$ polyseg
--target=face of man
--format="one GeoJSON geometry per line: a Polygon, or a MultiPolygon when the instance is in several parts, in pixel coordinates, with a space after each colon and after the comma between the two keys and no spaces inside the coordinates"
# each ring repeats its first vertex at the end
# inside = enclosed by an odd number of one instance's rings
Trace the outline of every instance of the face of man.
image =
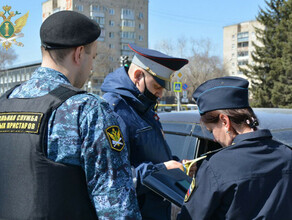
{"type": "Polygon", "coordinates": [[[144,92],[145,90],[145,84],[147,88],[153,95],[154,95],[159,98],[161,98],[163,95],[164,88],[158,83],[156,81],[153,77],[153,76],[148,73],[148,72],[144,70],[140,70],[142,71],[144,76],[142,77],[141,77],[139,85],[141,86],[141,90],[139,91],[144,92]],[[145,83],[143,83],[143,80],[145,80],[145,83]]]}
{"type": "Polygon", "coordinates": [[[89,51],[85,51],[85,48],[82,55],[83,57],[79,74],[80,77],[78,81],[79,81],[80,84],[78,88],[81,88],[89,77],[92,69],[93,67],[93,61],[97,55],[97,41],[96,41],[91,44],[91,49],[89,53],[89,51]]]}

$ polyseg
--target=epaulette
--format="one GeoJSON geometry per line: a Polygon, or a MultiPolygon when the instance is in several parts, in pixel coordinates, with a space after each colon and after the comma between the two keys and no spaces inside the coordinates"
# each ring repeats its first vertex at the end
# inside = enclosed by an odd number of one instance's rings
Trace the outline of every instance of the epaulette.
{"type": "Polygon", "coordinates": [[[224,147],[211,151],[209,151],[201,155],[202,156],[210,156],[222,150],[223,148],[224,147]]]}

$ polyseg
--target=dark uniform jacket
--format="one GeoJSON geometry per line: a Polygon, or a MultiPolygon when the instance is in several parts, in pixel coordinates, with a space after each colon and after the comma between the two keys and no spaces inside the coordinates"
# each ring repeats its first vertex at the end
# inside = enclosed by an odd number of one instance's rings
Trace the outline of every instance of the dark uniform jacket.
{"type": "Polygon", "coordinates": [[[190,194],[189,200],[185,203],[178,219],[197,219],[201,220],[206,219],[234,219],[238,220],[243,219],[267,219],[271,220],[276,219],[292,219],[292,150],[283,144],[273,140],[269,130],[259,130],[254,132],[243,134],[236,136],[232,145],[225,148],[212,156],[208,157],[202,164],[198,171],[195,181],[195,187],[190,194]]]}
{"type": "Polygon", "coordinates": [[[81,167],[68,165],[57,163],[46,158],[47,140],[47,124],[52,112],[68,98],[76,94],[75,88],[69,86],[65,87],[61,86],[43,97],[24,99],[8,99],[9,92],[0,98],[1,105],[0,108],[1,126],[0,141],[0,153],[1,157],[0,164],[0,219],[11,219],[78,219],[82,218],[91,219],[97,219],[94,208],[90,201],[87,190],[84,172],[81,167]]]}
{"type": "Polygon", "coordinates": [[[129,77],[123,66],[106,77],[101,89],[107,93],[103,96],[110,104],[110,105],[115,112],[122,117],[126,125],[121,127],[123,134],[129,134],[127,135],[130,145],[130,160],[131,164],[135,169],[135,173],[138,181],[136,190],[138,198],[138,201],[143,219],[157,219],[161,220],[166,219],[170,219],[170,203],[162,200],[164,199],[141,185],[142,178],[155,170],[166,169],[166,168],[163,162],[173,159],[168,145],[165,140],[162,131],[162,127],[153,110],[154,103],[141,94],[129,77]]]}

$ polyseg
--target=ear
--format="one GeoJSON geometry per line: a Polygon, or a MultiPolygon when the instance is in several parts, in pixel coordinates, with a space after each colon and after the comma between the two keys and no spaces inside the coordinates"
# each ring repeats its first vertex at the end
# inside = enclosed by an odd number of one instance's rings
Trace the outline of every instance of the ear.
{"type": "Polygon", "coordinates": [[[84,50],[84,46],[81,46],[77,47],[74,51],[73,57],[74,63],[77,63],[75,64],[79,65],[81,64],[81,60],[84,52],[85,52],[84,50]]]}
{"type": "Polygon", "coordinates": [[[231,127],[231,121],[227,115],[223,114],[219,114],[219,119],[222,124],[223,127],[226,127],[227,131],[229,131],[231,127]]]}
{"type": "Polygon", "coordinates": [[[138,84],[143,77],[143,73],[140,69],[136,69],[134,72],[133,77],[134,75],[134,83],[137,84],[138,84]]]}

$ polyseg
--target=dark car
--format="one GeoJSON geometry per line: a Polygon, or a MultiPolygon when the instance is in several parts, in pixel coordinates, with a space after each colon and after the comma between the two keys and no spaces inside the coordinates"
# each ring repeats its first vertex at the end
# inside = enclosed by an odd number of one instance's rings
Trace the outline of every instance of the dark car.
{"type": "MultiPolygon", "coordinates": [[[[200,125],[200,116],[197,110],[191,111],[169,112],[159,114],[160,120],[162,124],[166,139],[172,151],[173,155],[177,156],[181,159],[194,159],[207,152],[215,150],[222,147],[219,144],[214,142],[212,134],[200,125]]],[[[292,109],[265,108],[259,109],[255,108],[254,111],[258,117],[260,125],[259,128],[265,128],[270,129],[275,139],[283,143],[292,147],[292,109]]]]}
{"type": "MultiPolygon", "coordinates": [[[[192,111],[170,112],[163,112],[159,114],[166,140],[172,151],[173,155],[177,156],[181,159],[194,159],[200,157],[202,154],[221,148],[219,144],[213,141],[214,140],[213,135],[200,125],[200,116],[198,110],[190,110],[192,111]]],[[[260,125],[259,128],[267,128],[272,132],[273,138],[292,147],[292,109],[255,109],[254,110],[259,120],[260,125]]],[[[176,216],[182,203],[176,202],[172,209],[172,219],[176,219],[176,216]]],[[[202,162],[198,162],[197,164],[198,168],[202,162]]],[[[182,197],[177,201],[183,201],[182,197]]],[[[167,200],[167,196],[162,196],[167,200]]]]}

